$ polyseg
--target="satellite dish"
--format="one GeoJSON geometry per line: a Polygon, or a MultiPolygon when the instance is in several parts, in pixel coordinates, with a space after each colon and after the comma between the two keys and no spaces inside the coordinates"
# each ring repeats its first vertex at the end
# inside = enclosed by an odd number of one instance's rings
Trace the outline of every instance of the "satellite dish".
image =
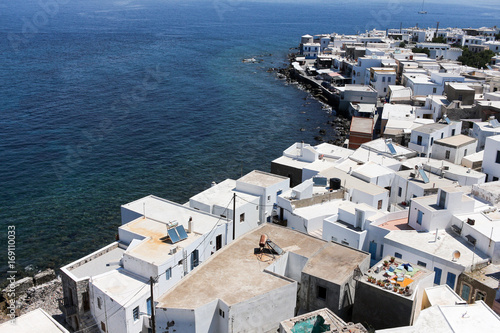
{"type": "Polygon", "coordinates": [[[453,257],[452,261],[455,261],[459,259],[461,255],[461,253],[457,250],[455,250],[452,255],[453,257]]]}

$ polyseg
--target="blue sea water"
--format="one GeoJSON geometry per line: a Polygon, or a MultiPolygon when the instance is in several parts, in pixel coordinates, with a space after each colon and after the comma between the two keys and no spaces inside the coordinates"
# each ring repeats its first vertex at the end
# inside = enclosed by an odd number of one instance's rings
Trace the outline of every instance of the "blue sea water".
{"type": "Polygon", "coordinates": [[[298,140],[313,143],[319,129],[332,117],[303,91],[278,79],[268,68],[285,66],[288,50],[298,45],[301,34],[336,33],[354,33],[374,28],[383,29],[418,25],[422,27],[432,26],[475,27],[499,25],[500,8],[488,5],[470,7],[448,3],[426,3],[427,15],[417,15],[421,1],[321,1],[317,3],[262,3],[233,0],[194,1],[74,0],[31,0],[20,3],[0,3],[0,198],[0,275],[7,273],[7,225],[16,227],[16,264],[19,269],[31,265],[37,268],[60,267],[113,241],[120,222],[120,205],[151,194],[182,203],[214,181],[235,178],[254,169],[269,171],[271,160],[281,155],[283,149],[298,140]],[[263,59],[261,63],[242,63],[243,58],[263,59]]]}

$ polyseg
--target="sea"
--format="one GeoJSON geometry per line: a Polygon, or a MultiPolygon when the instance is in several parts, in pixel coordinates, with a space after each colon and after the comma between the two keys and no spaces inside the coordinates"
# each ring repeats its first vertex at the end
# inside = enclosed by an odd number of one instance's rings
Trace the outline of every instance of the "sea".
{"type": "Polygon", "coordinates": [[[151,194],[180,203],[215,183],[228,178],[236,179],[255,169],[270,171],[270,162],[296,141],[316,144],[314,137],[335,116],[298,86],[279,79],[272,69],[287,66],[287,53],[295,52],[301,35],[327,33],[351,34],[368,30],[415,26],[430,27],[478,27],[500,25],[500,7],[492,3],[456,4],[451,1],[425,2],[426,15],[419,14],[421,1],[294,1],[250,2],[235,0],[185,1],[134,0],[27,0],[0,2],[0,275],[3,279],[10,270],[19,276],[47,268],[59,268],[114,241],[120,221],[120,205],[151,194]],[[242,62],[255,57],[256,63],[242,62]],[[7,256],[10,243],[13,256],[7,256]]]}

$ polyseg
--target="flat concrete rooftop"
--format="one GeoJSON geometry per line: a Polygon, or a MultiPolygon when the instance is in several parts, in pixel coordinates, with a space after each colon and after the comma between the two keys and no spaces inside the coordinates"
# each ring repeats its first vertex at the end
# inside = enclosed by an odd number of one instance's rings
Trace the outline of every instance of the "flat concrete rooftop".
{"type": "Polygon", "coordinates": [[[66,267],[72,274],[78,278],[90,277],[102,274],[109,271],[114,270],[120,267],[120,260],[126,250],[118,246],[117,247],[94,258],[91,257],[86,260],[86,256],[78,261],[84,263],[74,268],[66,266],[66,267]]]}
{"type": "Polygon", "coordinates": [[[35,332],[40,333],[55,333],[59,332],[64,333],[69,333],[69,331],[67,330],[58,323],[48,314],[40,308],[36,309],[16,318],[14,322],[10,321],[10,320],[0,324],[0,332],[7,333],[31,333],[35,332]]]}
{"type": "Polygon", "coordinates": [[[216,253],[182,280],[173,288],[158,299],[158,308],[178,308],[193,309],[219,298],[229,305],[235,304],[295,282],[288,278],[282,277],[263,271],[282,256],[276,255],[274,259],[269,255],[260,256],[254,252],[259,249],[259,242],[261,234],[266,234],[268,238],[287,252],[291,252],[309,258],[316,256],[305,269],[313,275],[323,276],[329,280],[335,280],[357,265],[359,258],[368,254],[337,244],[332,243],[286,228],[270,224],[266,224],[242,236],[216,253]],[[340,264],[337,260],[341,260],[340,264]]]}
{"type": "Polygon", "coordinates": [[[129,304],[142,297],[144,293],[150,294],[148,280],[121,269],[117,269],[93,278],[92,283],[96,287],[110,296],[113,300],[122,305],[129,303],[129,304]]]}
{"type": "Polygon", "coordinates": [[[226,222],[216,217],[210,217],[209,220],[200,221],[193,218],[193,232],[189,233],[186,224],[185,229],[189,237],[174,244],[167,238],[168,234],[168,228],[166,223],[146,218],[139,218],[119,228],[146,237],[140,244],[125,252],[127,254],[150,263],[161,264],[171,257],[169,253],[171,248],[181,247],[185,247],[193,242],[211,229],[217,223],[222,224],[226,222]]]}
{"type": "Polygon", "coordinates": [[[461,134],[453,136],[437,140],[433,143],[437,144],[450,147],[456,147],[456,148],[473,143],[473,142],[477,141],[477,139],[461,134]]]}
{"type": "MultiPolygon", "coordinates": [[[[228,206],[228,203],[232,200],[235,187],[236,187],[236,181],[231,179],[227,179],[191,197],[190,200],[201,202],[205,204],[214,205],[224,207],[228,206]]],[[[260,197],[245,193],[237,192],[238,197],[242,198],[244,200],[248,201],[259,200],[260,197]]],[[[246,204],[246,202],[240,200],[236,200],[236,206],[238,207],[246,204]]],[[[232,205],[227,208],[232,210],[232,205]]]]}
{"type": "Polygon", "coordinates": [[[399,247],[405,248],[409,251],[413,252],[420,251],[442,259],[448,261],[452,261],[454,251],[459,251],[461,255],[454,263],[466,268],[472,264],[473,258],[475,263],[486,260],[490,257],[477,249],[474,251],[473,246],[469,244],[466,240],[454,235],[452,231],[442,230],[438,230],[438,236],[436,241],[436,231],[430,232],[404,231],[392,231],[384,237],[386,243],[393,245],[395,244],[399,247]]]}
{"type": "Polygon", "coordinates": [[[268,187],[281,182],[288,179],[287,177],[277,175],[257,170],[254,170],[240,178],[237,180],[240,182],[251,184],[263,187],[268,187]]]}

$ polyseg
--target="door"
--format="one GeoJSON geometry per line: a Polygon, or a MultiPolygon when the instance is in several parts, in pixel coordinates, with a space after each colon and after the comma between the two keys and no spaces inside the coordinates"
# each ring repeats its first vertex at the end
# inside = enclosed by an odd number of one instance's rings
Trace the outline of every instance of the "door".
{"type": "Polygon", "coordinates": [[[374,260],[376,259],[376,257],[377,243],[373,241],[371,243],[370,241],[369,248],[369,252],[371,255],[371,259],[374,260]]]}
{"type": "Polygon", "coordinates": [[[434,267],[435,276],[434,280],[434,284],[439,285],[441,284],[441,280],[442,270],[440,268],[434,267]]]}
{"type": "Polygon", "coordinates": [[[88,292],[84,292],[83,294],[82,292],[82,297],[84,312],[86,312],[90,310],[89,294],[88,292]]]}
{"type": "Polygon", "coordinates": [[[198,266],[199,264],[199,252],[196,248],[191,254],[191,270],[198,266]]]}
{"type": "Polygon", "coordinates": [[[218,235],[216,238],[216,251],[219,251],[217,250],[221,249],[222,245],[222,235],[218,235]]]}
{"type": "Polygon", "coordinates": [[[417,219],[417,224],[421,225],[422,223],[423,216],[423,212],[419,210],[418,212],[417,219]]]}

